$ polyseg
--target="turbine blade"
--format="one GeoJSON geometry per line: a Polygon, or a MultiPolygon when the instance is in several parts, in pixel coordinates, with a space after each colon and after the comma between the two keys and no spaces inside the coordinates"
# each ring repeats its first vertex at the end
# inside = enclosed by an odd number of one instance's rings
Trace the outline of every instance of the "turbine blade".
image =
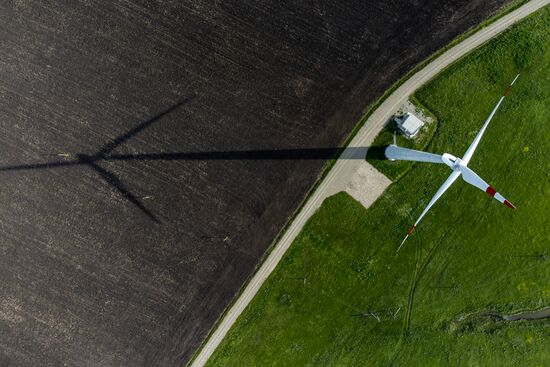
{"type": "Polygon", "coordinates": [[[401,147],[394,145],[389,145],[385,150],[386,157],[390,160],[397,160],[412,161],[434,163],[444,163],[441,155],[434,154],[416,150],[401,147]]]}
{"type": "Polygon", "coordinates": [[[474,140],[465,153],[462,159],[462,164],[467,165],[471,159],[484,133],[487,128],[489,123],[504,99],[507,96],[513,85],[519,76],[519,73],[514,79],[508,86],[494,108],[487,119],[482,127],[476,136],[474,140]]]}
{"type": "Polygon", "coordinates": [[[462,173],[459,171],[453,171],[451,174],[438,190],[432,198],[426,207],[412,227],[408,230],[407,234],[399,247],[397,251],[399,251],[402,246],[407,239],[412,235],[416,228],[418,224],[421,220],[435,203],[443,194],[456,180],[462,173]]]}
{"type": "Polygon", "coordinates": [[[512,209],[516,209],[516,207],[505,198],[492,187],[477,175],[474,171],[469,168],[465,166],[459,166],[462,173],[462,177],[464,181],[476,187],[485,192],[490,196],[497,200],[508,207],[512,209]]]}
{"type": "Polygon", "coordinates": [[[405,242],[408,238],[412,235],[416,228],[417,227],[413,226],[409,228],[405,237],[402,241],[397,250],[396,253],[398,253],[405,242]]]}

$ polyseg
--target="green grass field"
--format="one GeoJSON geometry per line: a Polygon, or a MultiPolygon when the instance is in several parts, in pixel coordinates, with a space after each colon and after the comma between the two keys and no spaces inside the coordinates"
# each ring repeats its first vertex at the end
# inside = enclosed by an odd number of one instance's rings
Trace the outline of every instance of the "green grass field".
{"type": "Polygon", "coordinates": [[[367,210],[344,193],[329,198],[311,219],[270,277],[210,360],[209,366],[327,366],[389,365],[426,366],[433,365],[550,366],[550,320],[504,322],[480,315],[484,312],[508,313],[550,305],[550,259],[544,255],[550,253],[550,129],[550,7],[546,7],[444,72],[416,93],[416,98],[438,117],[438,129],[426,150],[462,155],[507,85],[519,70],[522,75],[489,127],[470,165],[482,177],[519,207],[514,212],[459,179],[434,207],[396,257],[395,251],[406,231],[450,172],[446,166],[416,164],[372,206],[367,210]]]}

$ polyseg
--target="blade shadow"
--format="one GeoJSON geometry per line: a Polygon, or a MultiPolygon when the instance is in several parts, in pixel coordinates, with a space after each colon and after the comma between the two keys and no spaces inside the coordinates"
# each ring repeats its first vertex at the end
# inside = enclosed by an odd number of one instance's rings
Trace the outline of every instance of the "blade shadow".
{"type": "Polygon", "coordinates": [[[191,96],[182,100],[169,108],[149,119],[141,123],[137,126],[129,131],[119,136],[107,143],[103,146],[97,151],[96,156],[103,156],[107,155],[116,148],[125,142],[133,137],[141,131],[147,128],[162,118],[190,101],[195,97],[191,96]]]}
{"type": "Polygon", "coordinates": [[[56,161],[54,162],[50,162],[33,164],[21,165],[15,165],[0,167],[0,172],[5,171],[17,171],[26,170],[47,169],[68,166],[80,165],[84,163],[77,161],[56,161]]]}
{"type": "Polygon", "coordinates": [[[120,193],[128,200],[155,222],[159,223],[158,219],[146,208],[136,196],[132,194],[116,176],[101,167],[94,162],[102,159],[95,156],[89,156],[78,154],[75,161],[70,161],[66,162],[62,161],[56,162],[50,162],[39,164],[18,165],[10,166],[0,167],[0,172],[11,171],[34,170],[54,168],[81,165],[85,165],[89,167],[97,173],[111,186],[115,188],[120,193]]]}
{"type": "Polygon", "coordinates": [[[126,199],[140,210],[147,216],[156,223],[160,223],[160,222],[151,211],[149,211],[137,197],[128,189],[126,187],[119,178],[112,173],[108,171],[91,160],[85,163],[98,174],[111,186],[115,189],[126,199]]]}
{"type": "Polygon", "coordinates": [[[79,160],[86,161],[86,164],[95,171],[110,185],[115,188],[118,192],[147,216],[156,223],[160,223],[153,213],[147,209],[143,203],[133,194],[126,187],[116,176],[95,163],[96,161],[103,160],[115,149],[136,135],[143,130],[149,127],[160,120],[164,117],[182,106],[192,100],[195,96],[191,96],[184,99],[158,114],[143,122],[127,132],[119,136],[107,143],[99,149],[94,156],[79,155],[79,160]]]}
{"type": "Polygon", "coordinates": [[[134,128],[125,133],[120,135],[104,145],[93,155],[88,155],[80,153],[74,155],[75,160],[67,161],[58,161],[41,163],[18,165],[13,165],[0,167],[0,172],[48,169],[68,166],[85,165],[89,167],[95,172],[126,199],[135,206],[154,222],[160,223],[153,213],[147,209],[143,203],[127,188],[117,176],[98,165],[96,162],[108,159],[109,153],[133,137],[141,131],[147,128],[165,116],[192,100],[195,96],[191,96],[184,99],[158,114],[141,123],[134,128]]]}

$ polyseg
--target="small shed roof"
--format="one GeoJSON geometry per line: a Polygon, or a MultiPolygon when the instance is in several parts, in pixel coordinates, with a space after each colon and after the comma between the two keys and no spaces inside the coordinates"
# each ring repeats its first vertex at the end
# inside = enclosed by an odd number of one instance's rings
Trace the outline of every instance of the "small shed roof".
{"type": "Polygon", "coordinates": [[[397,123],[401,130],[407,134],[407,135],[412,136],[416,135],[420,129],[424,124],[423,122],[411,113],[406,113],[402,118],[397,120],[397,123]]]}

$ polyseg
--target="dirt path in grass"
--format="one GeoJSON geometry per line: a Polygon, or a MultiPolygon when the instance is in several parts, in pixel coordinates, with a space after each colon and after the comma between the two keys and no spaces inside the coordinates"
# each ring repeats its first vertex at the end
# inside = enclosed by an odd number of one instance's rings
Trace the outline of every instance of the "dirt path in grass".
{"type": "Polygon", "coordinates": [[[387,121],[396,110],[413,92],[455,61],[486,42],[517,22],[544,6],[549,4],[550,0],[533,0],[482,29],[445,52],[414,75],[393,92],[372,114],[342,154],[332,169],[310,197],[266,259],[212,333],[193,362],[191,366],[204,366],[209,358],[213,353],[237,319],[254,297],[262,285],[277,265],[291,244],[298,235],[305,224],[327,197],[346,188],[361,164],[361,160],[353,159],[361,150],[356,148],[369,146],[387,121]]]}
{"type": "Polygon", "coordinates": [[[548,307],[541,310],[535,311],[527,311],[512,315],[503,315],[501,316],[504,320],[509,321],[514,321],[522,319],[529,320],[534,320],[538,319],[549,318],[550,316],[550,307],[548,307]]]}
{"type": "Polygon", "coordinates": [[[508,315],[501,314],[492,312],[486,313],[480,313],[480,315],[484,315],[494,317],[504,321],[532,320],[544,319],[545,318],[550,318],[550,307],[546,307],[540,310],[530,311],[526,311],[514,314],[508,315]]]}

